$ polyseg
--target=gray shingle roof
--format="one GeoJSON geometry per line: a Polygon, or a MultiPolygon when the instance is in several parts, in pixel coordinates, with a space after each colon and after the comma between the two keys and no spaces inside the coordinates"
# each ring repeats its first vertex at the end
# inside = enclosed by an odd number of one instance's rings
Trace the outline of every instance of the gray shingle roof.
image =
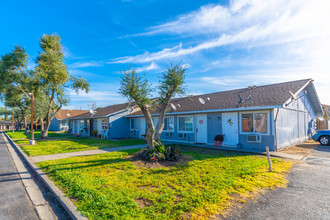
{"type": "MultiPolygon", "coordinates": [[[[270,106],[279,105],[283,105],[291,96],[290,91],[294,94],[299,91],[302,87],[308,83],[312,79],[305,79],[303,80],[293,81],[275,84],[246,88],[227,91],[213,93],[186,97],[173,99],[171,101],[172,104],[175,105],[176,109],[170,108],[167,112],[175,113],[197,111],[208,110],[227,109],[249,107],[270,106]],[[203,106],[198,99],[202,98],[206,102],[203,106]],[[244,102],[239,104],[240,99],[239,94],[244,102]]],[[[136,111],[130,115],[142,115],[142,111],[136,111]]],[[[157,114],[157,111],[152,111],[151,114],[157,114]]]]}
{"type": "MultiPolygon", "coordinates": [[[[109,106],[102,108],[100,108],[96,110],[96,114],[92,117],[102,117],[118,112],[126,109],[133,106],[133,104],[128,105],[128,103],[124,103],[122,104],[117,104],[109,106]]],[[[90,118],[91,116],[90,112],[88,110],[86,113],[80,114],[73,117],[68,118],[68,119],[81,118],[90,118]]]]}

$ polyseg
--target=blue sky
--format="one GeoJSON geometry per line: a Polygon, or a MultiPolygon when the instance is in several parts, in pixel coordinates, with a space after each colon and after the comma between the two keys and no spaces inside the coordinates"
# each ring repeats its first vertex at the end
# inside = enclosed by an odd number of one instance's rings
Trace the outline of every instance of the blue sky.
{"type": "Polygon", "coordinates": [[[2,1],[0,12],[1,25],[0,46],[0,54],[4,54],[12,50],[15,44],[23,45],[30,56],[29,67],[33,67],[39,48],[39,40],[43,33],[57,33],[61,36],[68,69],[71,74],[81,76],[88,79],[91,85],[91,91],[87,94],[77,94],[70,92],[71,103],[65,108],[86,109],[90,101],[95,101],[99,107],[127,101],[118,94],[120,70],[129,69],[133,66],[139,71],[144,73],[152,83],[157,83],[159,75],[168,64],[182,61],[187,67],[186,83],[190,94],[196,94],[220,91],[237,88],[308,78],[314,79],[321,101],[330,105],[329,87],[330,77],[330,31],[328,23],[330,19],[330,2],[323,0],[273,0],[269,1],[259,0],[210,1],[166,0],[139,0],[81,1],[2,1]]]}

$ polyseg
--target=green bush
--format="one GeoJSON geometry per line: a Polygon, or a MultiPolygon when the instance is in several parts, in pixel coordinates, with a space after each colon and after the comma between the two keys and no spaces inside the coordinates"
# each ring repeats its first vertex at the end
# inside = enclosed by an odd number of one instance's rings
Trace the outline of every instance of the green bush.
{"type": "Polygon", "coordinates": [[[156,152],[163,153],[165,150],[165,146],[161,143],[156,142],[154,143],[156,152]]]}
{"type": "Polygon", "coordinates": [[[92,136],[98,137],[97,136],[97,130],[92,130],[92,136]]]}
{"type": "Polygon", "coordinates": [[[166,147],[161,143],[156,143],[155,141],[155,147],[156,148],[152,149],[149,147],[145,148],[143,152],[142,153],[142,157],[147,161],[152,161],[154,162],[166,160],[178,160],[180,157],[180,151],[178,146],[170,146],[166,147]]]}

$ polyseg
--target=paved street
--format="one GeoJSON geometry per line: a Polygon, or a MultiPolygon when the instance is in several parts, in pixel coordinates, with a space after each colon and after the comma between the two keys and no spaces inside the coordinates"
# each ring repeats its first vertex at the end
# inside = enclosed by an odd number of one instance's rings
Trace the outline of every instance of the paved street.
{"type": "Polygon", "coordinates": [[[233,212],[227,219],[311,219],[330,219],[330,147],[320,146],[302,163],[296,164],[288,176],[289,182],[288,188],[269,191],[263,195],[255,202],[251,201],[243,205],[243,208],[233,212]]]}
{"type": "Polygon", "coordinates": [[[28,220],[38,219],[31,202],[23,186],[22,182],[10,155],[4,142],[2,135],[0,135],[0,219],[2,220],[30,219],[28,220]]]}

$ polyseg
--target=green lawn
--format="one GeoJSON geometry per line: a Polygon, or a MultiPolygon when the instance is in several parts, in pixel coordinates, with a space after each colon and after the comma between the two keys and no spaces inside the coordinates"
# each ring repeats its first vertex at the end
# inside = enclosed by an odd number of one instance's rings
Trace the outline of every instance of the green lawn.
{"type": "Polygon", "coordinates": [[[125,146],[132,145],[143,144],[143,140],[127,140],[113,141],[97,139],[93,139],[85,137],[71,137],[73,136],[62,139],[57,139],[41,141],[37,141],[35,145],[23,145],[30,142],[27,140],[14,140],[17,144],[21,145],[21,149],[29,156],[46,155],[59,153],[63,153],[79,151],[95,149],[113,147],[125,146]]]}
{"type": "MultiPolygon", "coordinates": [[[[14,133],[10,131],[6,131],[7,134],[10,138],[15,139],[30,139],[31,137],[31,135],[29,134],[24,134],[25,131],[23,130],[19,130],[21,131],[15,131],[14,133]]],[[[60,133],[49,131],[48,134],[49,137],[67,137],[68,135],[62,132],[60,133]]],[[[36,130],[38,131],[34,131],[34,137],[37,138],[39,137],[40,133],[40,131],[36,130]]]]}
{"type": "Polygon", "coordinates": [[[80,211],[90,219],[178,219],[182,218],[205,219],[212,215],[226,210],[238,195],[244,196],[251,195],[250,192],[256,192],[262,189],[271,189],[277,187],[285,187],[287,183],[285,175],[292,165],[292,162],[272,158],[274,172],[269,172],[266,158],[261,156],[211,151],[207,153],[200,151],[184,151],[193,158],[190,162],[176,167],[156,168],[150,169],[143,167],[138,167],[132,162],[124,157],[136,150],[131,150],[90,156],[78,157],[42,162],[37,164],[63,191],[67,196],[71,198],[80,211]]]}

